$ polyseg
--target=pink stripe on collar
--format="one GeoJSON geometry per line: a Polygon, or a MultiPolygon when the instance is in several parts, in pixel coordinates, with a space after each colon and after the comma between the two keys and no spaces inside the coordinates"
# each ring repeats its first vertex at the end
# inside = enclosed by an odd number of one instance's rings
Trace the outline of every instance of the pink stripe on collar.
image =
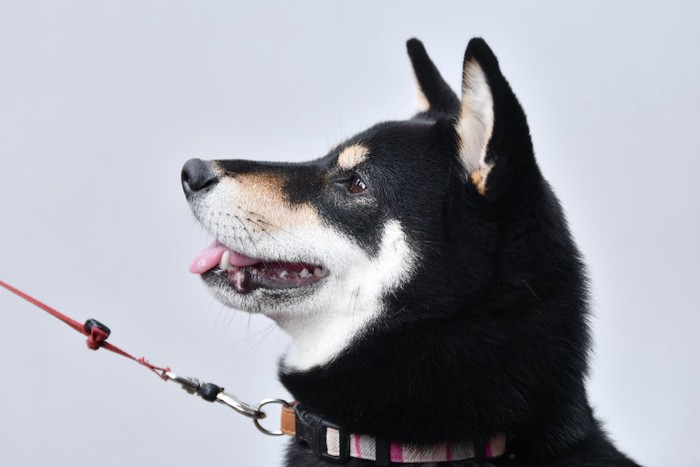
{"type": "Polygon", "coordinates": [[[403,462],[403,449],[401,445],[401,444],[392,442],[390,445],[390,456],[392,461],[395,462],[403,462]]]}
{"type": "MultiPolygon", "coordinates": [[[[415,463],[430,462],[439,462],[465,460],[475,458],[473,443],[461,443],[455,444],[443,443],[428,445],[406,444],[390,442],[390,456],[391,462],[415,463]]],[[[376,460],[376,439],[368,435],[350,434],[350,456],[359,459],[376,460]]],[[[496,458],[504,454],[506,445],[506,437],[503,433],[489,439],[484,447],[486,458],[496,458]]],[[[340,456],[340,438],[338,430],[329,427],[326,431],[326,439],[327,453],[332,456],[340,456]]]]}
{"type": "Polygon", "coordinates": [[[488,458],[494,457],[493,456],[492,441],[490,440],[486,443],[485,450],[485,456],[488,458]]]}
{"type": "Polygon", "coordinates": [[[450,443],[447,443],[445,446],[445,452],[446,450],[445,456],[447,461],[449,461],[453,460],[452,447],[450,443]]]}

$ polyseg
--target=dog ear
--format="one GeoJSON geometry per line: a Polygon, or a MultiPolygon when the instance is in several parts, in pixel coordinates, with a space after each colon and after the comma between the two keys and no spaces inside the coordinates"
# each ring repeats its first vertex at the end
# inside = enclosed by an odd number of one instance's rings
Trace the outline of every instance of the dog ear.
{"type": "Polygon", "coordinates": [[[509,85],[500,70],[497,58],[483,39],[475,38],[469,41],[464,57],[462,79],[462,99],[456,126],[458,138],[459,158],[465,172],[465,179],[470,181],[477,189],[480,194],[484,195],[493,188],[502,189],[517,177],[526,175],[519,167],[534,166],[534,155],[525,115],[509,85]],[[497,184],[494,178],[499,179],[497,184]]]}
{"type": "Polygon", "coordinates": [[[423,45],[418,39],[413,38],[407,41],[407,50],[412,64],[417,85],[418,107],[418,112],[426,112],[432,110],[452,115],[456,115],[459,110],[459,100],[457,96],[454,92],[444,80],[436,67],[428,55],[423,45]]]}

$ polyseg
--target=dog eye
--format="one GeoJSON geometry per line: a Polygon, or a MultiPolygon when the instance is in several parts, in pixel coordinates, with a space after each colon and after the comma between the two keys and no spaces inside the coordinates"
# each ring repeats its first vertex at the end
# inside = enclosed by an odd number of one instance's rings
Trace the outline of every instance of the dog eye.
{"type": "Polygon", "coordinates": [[[356,175],[352,176],[348,183],[348,189],[351,193],[356,194],[364,192],[367,188],[366,184],[360,176],[356,175]]]}

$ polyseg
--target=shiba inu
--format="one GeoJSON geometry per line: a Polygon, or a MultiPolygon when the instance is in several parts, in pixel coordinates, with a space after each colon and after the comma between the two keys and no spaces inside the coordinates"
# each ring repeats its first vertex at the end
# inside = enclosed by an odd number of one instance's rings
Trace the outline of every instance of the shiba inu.
{"type": "Polygon", "coordinates": [[[297,435],[286,456],[289,466],[315,466],[347,461],[350,465],[444,463],[453,465],[546,466],[636,466],[607,439],[588,402],[585,387],[590,345],[586,280],[583,265],[559,203],[537,166],[526,117],[489,46],[481,39],[471,39],[465,53],[460,97],[448,86],[417,39],[407,42],[422,107],[409,120],[379,123],[336,146],[326,156],[304,163],[271,163],[242,160],[187,161],[182,172],[182,185],[194,214],[216,240],[194,260],[190,270],[199,275],[219,301],[234,308],[268,316],[293,337],[291,347],[280,363],[280,379],[297,401],[297,435]]]}

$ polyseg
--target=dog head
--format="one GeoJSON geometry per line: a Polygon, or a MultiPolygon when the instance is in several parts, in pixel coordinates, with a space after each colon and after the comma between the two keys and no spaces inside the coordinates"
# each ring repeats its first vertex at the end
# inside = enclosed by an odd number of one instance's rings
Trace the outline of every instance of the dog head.
{"type": "MultiPolygon", "coordinates": [[[[477,322],[488,307],[515,295],[525,296],[527,301],[546,299],[553,271],[542,263],[554,241],[568,249],[567,260],[576,255],[555,202],[536,165],[525,116],[488,45],[481,39],[470,40],[463,62],[461,98],[445,83],[420,42],[414,39],[407,43],[418,86],[420,109],[410,120],[380,123],[336,146],[325,156],[308,162],[283,164],[241,160],[187,161],[182,173],[182,185],[195,216],[217,240],[197,256],[192,266],[219,301],[234,308],[267,315],[292,335],[293,343],[283,365],[299,371],[328,363],[366,337],[383,329],[455,315],[473,315],[477,322]],[[541,221],[555,224],[551,238],[538,238],[537,227],[541,221]]],[[[572,283],[579,279],[577,269],[568,271],[557,260],[550,264],[559,274],[558,283],[572,273],[572,283]]],[[[514,325],[502,316],[495,321],[509,328],[514,325]]],[[[525,310],[519,318],[526,321],[532,318],[525,310]]]]}

